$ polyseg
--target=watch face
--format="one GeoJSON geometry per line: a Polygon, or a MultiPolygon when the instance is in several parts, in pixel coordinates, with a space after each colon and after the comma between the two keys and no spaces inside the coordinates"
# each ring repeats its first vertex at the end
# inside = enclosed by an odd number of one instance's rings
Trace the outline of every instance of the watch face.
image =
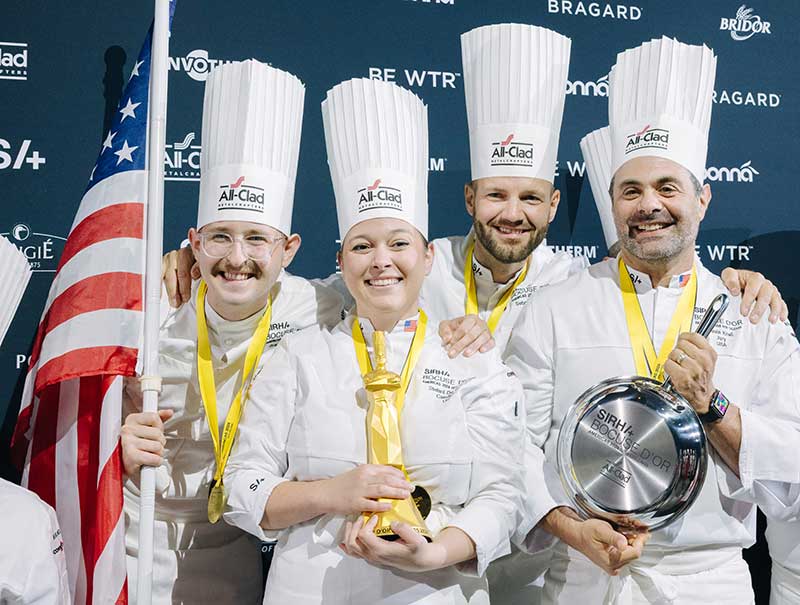
{"type": "Polygon", "coordinates": [[[712,403],[712,405],[715,409],[719,417],[722,418],[726,413],[730,403],[723,393],[718,391],[717,394],[712,403]]]}

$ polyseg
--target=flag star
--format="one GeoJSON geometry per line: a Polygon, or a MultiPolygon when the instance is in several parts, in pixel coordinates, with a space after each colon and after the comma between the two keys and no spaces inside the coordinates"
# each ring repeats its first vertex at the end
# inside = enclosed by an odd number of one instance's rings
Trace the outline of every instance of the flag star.
{"type": "Polygon", "coordinates": [[[126,117],[136,118],[134,111],[141,103],[132,103],[132,101],[129,97],[126,106],[119,110],[123,117],[121,118],[120,122],[123,122],[126,117]]]}
{"type": "Polygon", "coordinates": [[[135,76],[139,76],[139,67],[141,67],[144,61],[137,61],[134,66],[131,73],[129,80],[133,78],[135,76]]]}
{"type": "Polygon", "coordinates": [[[135,150],[138,149],[138,146],[134,146],[132,147],[128,146],[127,140],[125,140],[122,148],[113,153],[119,157],[116,164],[117,166],[124,160],[133,161],[132,155],[135,150]]]}
{"type": "Polygon", "coordinates": [[[116,132],[112,133],[109,129],[109,131],[106,138],[102,145],[101,155],[103,154],[106,148],[113,148],[112,142],[117,133],[116,132]]]}

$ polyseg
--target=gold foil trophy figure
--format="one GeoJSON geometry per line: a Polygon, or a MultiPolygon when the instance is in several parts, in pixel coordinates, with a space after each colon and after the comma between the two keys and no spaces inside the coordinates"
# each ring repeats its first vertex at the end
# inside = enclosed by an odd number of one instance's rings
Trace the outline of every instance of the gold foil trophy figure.
{"type": "MultiPolygon", "coordinates": [[[[401,379],[399,375],[386,369],[385,333],[377,330],[373,334],[375,369],[364,375],[363,380],[369,404],[366,421],[367,429],[368,460],[370,464],[389,465],[400,469],[408,480],[403,461],[400,433],[400,418],[403,395],[401,379]]],[[[395,540],[399,537],[390,529],[393,521],[406,523],[415,531],[430,541],[431,534],[415,501],[421,501],[423,508],[430,510],[429,497],[419,486],[413,494],[404,500],[390,499],[380,499],[380,501],[392,503],[392,507],[388,512],[376,513],[378,521],[373,533],[384,539],[395,540]]],[[[365,514],[365,522],[372,514],[365,514]]]]}

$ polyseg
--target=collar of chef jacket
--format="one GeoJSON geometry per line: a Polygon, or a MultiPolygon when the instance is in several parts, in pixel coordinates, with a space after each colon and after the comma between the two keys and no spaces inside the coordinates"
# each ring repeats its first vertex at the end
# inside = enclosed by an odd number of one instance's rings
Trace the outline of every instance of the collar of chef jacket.
{"type": "MultiPolygon", "coordinates": [[[[402,366],[415,333],[419,318],[419,312],[397,322],[391,331],[387,331],[385,340],[386,346],[387,369],[400,374],[402,370],[402,366]],[[397,359],[401,363],[400,367],[395,367],[397,359]]],[[[358,321],[365,339],[371,360],[374,365],[373,342],[374,327],[369,319],[353,315],[353,321],[358,321]]],[[[432,326],[429,318],[426,329],[426,337],[430,335],[432,326]]],[[[347,323],[348,329],[352,331],[352,323],[347,323]]]]}

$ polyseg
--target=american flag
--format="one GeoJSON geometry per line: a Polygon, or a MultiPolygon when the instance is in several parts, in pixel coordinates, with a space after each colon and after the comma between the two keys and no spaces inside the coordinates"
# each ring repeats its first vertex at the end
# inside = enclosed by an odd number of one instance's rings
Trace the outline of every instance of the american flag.
{"type": "Polygon", "coordinates": [[[127,594],[120,438],[123,377],[135,375],[143,325],[144,230],[147,187],[147,133],[152,29],[151,25],[103,144],[73,223],[48,296],[35,339],[12,446],[15,455],[23,470],[22,483],[55,508],[61,524],[73,602],[77,604],[109,603],[128,604],[127,594]]]}

